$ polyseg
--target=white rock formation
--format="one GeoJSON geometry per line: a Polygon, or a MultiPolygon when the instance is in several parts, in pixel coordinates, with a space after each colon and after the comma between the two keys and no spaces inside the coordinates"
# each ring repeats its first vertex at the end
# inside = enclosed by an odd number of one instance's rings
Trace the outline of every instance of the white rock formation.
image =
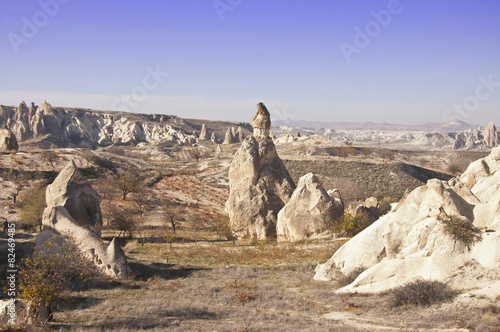
{"type": "Polygon", "coordinates": [[[329,229],[333,221],[339,219],[342,215],[344,211],[343,201],[339,202],[331,197],[325,190],[320,183],[317,177],[312,172],[300,177],[297,187],[289,201],[278,214],[277,223],[277,236],[278,242],[293,242],[302,241],[308,239],[325,238],[333,234],[329,229]]]}
{"type": "Polygon", "coordinates": [[[52,239],[54,234],[71,237],[79,248],[105,273],[113,277],[126,279],[128,275],[128,268],[125,255],[114,238],[109,245],[104,243],[100,238],[100,234],[102,227],[102,220],[98,200],[98,195],[79,173],[75,164],[72,160],[60,173],[53,183],[47,187],[46,195],[47,207],[44,212],[42,221],[44,229],[36,238],[37,247],[43,246],[48,240],[52,239]]]}
{"type": "Polygon", "coordinates": [[[246,138],[239,149],[235,154],[229,170],[230,192],[226,205],[226,209],[229,214],[232,231],[240,238],[253,238],[264,239],[274,237],[276,233],[276,222],[277,214],[289,200],[296,186],[276,152],[276,148],[269,136],[270,116],[264,105],[260,102],[257,114],[252,122],[255,134],[246,138]]]}
{"type": "MultiPolygon", "coordinates": [[[[358,267],[368,268],[352,283],[338,291],[343,292],[381,292],[419,278],[446,281],[459,290],[484,289],[500,289],[500,269],[500,147],[496,147],[487,158],[473,162],[459,180],[453,179],[447,182],[436,180],[429,180],[427,184],[412,191],[395,211],[384,216],[349,241],[335,253],[328,262],[317,267],[315,280],[333,280],[340,270],[346,274],[358,267]],[[458,240],[454,240],[445,230],[445,222],[451,218],[468,222],[480,231],[481,241],[468,245],[458,240]]],[[[500,294],[488,291],[493,298],[500,294]]]]}
{"type": "Polygon", "coordinates": [[[18,147],[18,142],[15,135],[9,130],[8,130],[5,126],[0,129],[0,153],[12,152],[16,152],[18,150],[19,146],[18,147]]]}
{"type": "Polygon", "coordinates": [[[500,145],[500,134],[497,130],[496,125],[492,122],[490,122],[486,127],[484,133],[484,138],[485,144],[489,147],[495,147],[499,145],[500,145]]]}
{"type": "Polygon", "coordinates": [[[7,124],[20,141],[34,138],[39,139],[47,136],[62,143],[70,143],[75,145],[88,147],[105,146],[115,143],[132,143],[170,141],[180,144],[189,144],[194,142],[196,138],[194,134],[190,134],[163,122],[174,118],[174,124],[177,118],[165,115],[142,115],[123,113],[94,111],[86,110],[70,110],[59,108],[54,108],[45,101],[37,107],[32,103],[29,110],[24,101],[14,110],[10,110],[3,107],[0,110],[0,124],[7,124]]]}
{"type": "Polygon", "coordinates": [[[222,144],[226,145],[235,143],[234,142],[234,137],[230,128],[228,128],[225,135],[225,138],[222,144]]]}
{"type": "Polygon", "coordinates": [[[206,126],[207,125],[203,124],[201,130],[200,134],[198,139],[202,141],[207,140],[208,138],[208,136],[206,126]]]}

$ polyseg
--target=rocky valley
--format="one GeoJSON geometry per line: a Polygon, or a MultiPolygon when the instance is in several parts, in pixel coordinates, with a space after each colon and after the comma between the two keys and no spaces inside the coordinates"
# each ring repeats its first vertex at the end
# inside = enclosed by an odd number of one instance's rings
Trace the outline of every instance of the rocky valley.
{"type": "MultiPolygon", "coordinates": [[[[260,102],[249,124],[191,119],[168,115],[153,115],[53,107],[48,102],[29,106],[22,102],[18,107],[0,106],[0,214],[6,223],[16,225],[16,256],[27,270],[30,256],[39,254],[50,259],[69,248],[81,254],[92,273],[86,281],[69,284],[52,298],[36,323],[20,311],[21,329],[31,328],[88,331],[176,330],[181,331],[366,331],[412,330],[425,331],[493,331],[500,326],[498,273],[499,263],[499,134],[493,123],[484,128],[468,127],[462,123],[414,128],[365,126],[321,128],[311,124],[271,123],[273,111],[260,102]],[[412,281],[439,282],[451,288],[442,299],[433,293],[428,303],[395,304],[398,290],[412,281]]],[[[8,231],[0,235],[0,252],[6,255],[9,247],[8,231]]],[[[30,308],[29,298],[24,296],[18,307],[30,308]]],[[[8,311],[3,304],[0,319],[4,325],[8,311]]],[[[4,277],[8,267],[2,264],[0,272],[4,277]]]]}

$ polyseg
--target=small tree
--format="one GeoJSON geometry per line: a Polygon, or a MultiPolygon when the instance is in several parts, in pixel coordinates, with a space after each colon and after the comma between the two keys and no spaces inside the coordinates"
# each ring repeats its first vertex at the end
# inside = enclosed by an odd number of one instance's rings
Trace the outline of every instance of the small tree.
{"type": "Polygon", "coordinates": [[[133,192],[138,189],[137,188],[139,184],[138,180],[137,175],[129,171],[126,172],[126,173],[119,177],[118,182],[118,187],[122,194],[122,199],[125,200],[128,194],[133,192]]]}
{"type": "Polygon", "coordinates": [[[178,225],[181,218],[182,209],[178,206],[170,204],[166,204],[163,208],[163,217],[164,223],[168,224],[172,227],[171,228],[174,235],[176,233],[176,229],[178,225]]]}
{"type": "Polygon", "coordinates": [[[53,164],[59,160],[59,155],[55,152],[46,150],[41,153],[41,157],[50,164],[53,169],[55,168],[53,164]]]}
{"type": "Polygon", "coordinates": [[[206,155],[206,151],[202,148],[198,147],[194,147],[189,150],[189,156],[197,161],[197,162],[206,155]]]}
{"type": "Polygon", "coordinates": [[[34,186],[31,190],[27,191],[22,197],[22,201],[23,205],[21,209],[21,221],[29,225],[34,227],[38,226],[41,232],[42,228],[42,222],[43,212],[46,207],[45,194],[46,186],[34,186]]]}
{"type": "Polygon", "coordinates": [[[101,208],[103,208],[103,215],[106,219],[106,223],[109,224],[112,214],[113,209],[112,204],[114,197],[116,197],[118,193],[117,182],[117,177],[108,176],[107,177],[101,178],[93,185],[94,189],[98,192],[99,196],[99,203],[101,204],[101,208]]]}
{"type": "Polygon", "coordinates": [[[139,216],[142,217],[144,213],[148,208],[151,204],[149,197],[150,192],[151,192],[149,188],[142,184],[140,184],[132,193],[132,199],[134,203],[137,207],[139,216]]]}
{"type": "Polygon", "coordinates": [[[128,234],[128,237],[131,238],[133,237],[133,233],[138,229],[138,222],[135,216],[134,212],[129,209],[118,208],[113,211],[110,226],[120,231],[118,236],[119,238],[123,232],[124,235],[128,234]]]}
{"type": "Polygon", "coordinates": [[[220,215],[218,215],[211,219],[210,225],[210,229],[215,232],[219,236],[219,240],[223,239],[221,238],[225,236],[227,240],[231,240],[235,237],[231,230],[229,218],[228,216],[219,214],[220,215]]]}
{"type": "Polygon", "coordinates": [[[15,173],[11,171],[9,175],[9,178],[11,178],[14,184],[14,188],[15,190],[12,195],[14,205],[16,203],[17,199],[17,197],[24,188],[28,183],[29,178],[24,173],[20,173],[16,174],[15,173]]]}

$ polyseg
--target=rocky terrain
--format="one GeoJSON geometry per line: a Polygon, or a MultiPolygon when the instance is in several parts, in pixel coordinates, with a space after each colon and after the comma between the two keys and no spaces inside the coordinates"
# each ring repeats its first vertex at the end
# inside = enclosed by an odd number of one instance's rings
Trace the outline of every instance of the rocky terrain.
{"type": "MultiPolygon", "coordinates": [[[[268,110],[260,103],[251,125],[182,119],[172,116],[131,114],[56,108],[44,103],[32,111],[16,112],[24,107],[2,107],[5,129],[2,135],[18,141],[17,150],[12,143],[0,156],[0,215],[17,224],[17,244],[19,259],[30,255],[39,228],[27,225],[23,212],[29,204],[28,196],[42,186],[46,211],[39,214],[46,230],[38,235],[38,244],[45,243],[51,231],[71,236],[104,275],[67,292],[58,301],[50,328],[81,331],[131,331],[136,329],[190,331],[318,331],[413,330],[424,331],[488,331],[500,327],[500,309],[497,302],[498,259],[492,255],[497,244],[498,204],[498,149],[419,150],[379,148],[377,140],[361,144],[305,132],[274,139],[268,110]],[[426,306],[392,306],[392,287],[420,277],[448,281],[458,293],[455,299],[426,306]],[[330,225],[342,215],[374,210],[370,223],[391,206],[391,210],[354,238],[337,238],[330,225]],[[448,219],[469,227],[481,239],[466,245],[444,231],[448,219]],[[184,134],[148,136],[145,129],[158,126],[184,134]],[[124,196],[118,185],[131,178],[141,185],[124,196]],[[133,226],[128,234],[116,220],[123,211],[133,226]],[[71,141],[67,128],[77,126],[82,140],[71,141]],[[366,271],[349,281],[348,275],[362,266],[366,271]],[[99,123],[108,123],[114,134],[100,130],[99,123]],[[128,130],[130,123],[137,123],[139,131],[128,130]],[[124,122],[108,120],[114,113],[124,122]],[[101,147],[98,137],[108,137],[101,147]],[[43,131],[55,125],[55,133],[43,131]],[[86,114],[79,121],[77,112],[86,114]]],[[[7,237],[0,231],[0,253],[7,251],[7,237]]],[[[494,134],[487,141],[495,145],[494,134]]],[[[6,266],[1,265],[0,274],[4,275],[6,266]]]]}
{"type": "Polygon", "coordinates": [[[418,150],[455,150],[460,149],[464,150],[487,149],[500,145],[500,133],[497,129],[494,123],[490,123],[484,128],[460,125],[455,126],[448,124],[437,126],[418,127],[396,126],[392,128],[389,126],[383,126],[379,129],[373,129],[374,126],[333,126],[329,127],[325,126],[321,127],[298,127],[285,125],[273,128],[273,132],[280,137],[276,144],[290,143],[296,141],[300,141],[303,136],[308,135],[317,135],[326,137],[338,142],[349,142],[355,145],[364,145],[381,147],[395,149],[418,150]],[[296,137],[295,133],[300,133],[301,137],[296,137]]]}
{"type": "Polygon", "coordinates": [[[449,181],[429,180],[426,185],[417,188],[401,200],[394,211],[381,218],[359,234],[337,251],[327,263],[318,266],[315,280],[332,280],[338,267],[345,275],[357,268],[362,267],[366,269],[350,284],[339,290],[339,292],[380,292],[395,288],[415,279],[437,280],[446,282],[464,293],[461,298],[480,295],[496,301],[500,295],[499,270],[500,259],[497,254],[500,247],[500,238],[498,234],[500,222],[500,147],[492,150],[490,155],[472,163],[462,175],[449,181]]]}
{"type": "MultiPolygon", "coordinates": [[[[62,147],[81,147],[92,148],[114,144],[124,145],[128,144],[169,142],[179,144],[192,144],[196,142],[200,135],[203,125],[205,125],[205,131],[200,140],[209,139],[216,143],[222,143],[227,129],[233,127],[240,127],[241,136],[248,134],[249,126],[244,124],[210,121],[190,120],[168,115],[140,114],[82,109],[52,107],[46,100],[38,106],[33,103],[28,107],[24,101],[18,107],[6,106],[0,106],[0,126],[5,126],[11,130],[20,142],[24,142],[47,148],[51,146],[62,147]]],[[[233,142],[239,142],[238,138],[234,137],[233,142]]]]}

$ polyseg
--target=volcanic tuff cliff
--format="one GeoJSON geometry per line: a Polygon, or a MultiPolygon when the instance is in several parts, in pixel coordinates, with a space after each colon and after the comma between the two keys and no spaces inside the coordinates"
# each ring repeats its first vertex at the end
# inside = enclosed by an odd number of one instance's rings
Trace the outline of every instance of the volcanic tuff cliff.
{"type": "MultiPolygon", "coordinates": [[[[191,144],[196,142],[202,128],[202,124],[206,122],[206,130],[212,132],[221,143],[223,135],[227,128],[235,125],[235,123],[182,119],[176,116],[157,114],[142,114],[69,108],[53,107],[45,101],[38,106],[33,103],[28,107],[24,101],[18,107],[4,106],[0,105],[0,127],[6,125],[16,136],[20,142],[33,139],[47,141],[58,146],[66,146],[70,144],[82,147],[90,147],[105,146],[113,144],[127,144],[131,143],[169,141],[180,144],[191,144]]],[[[250,126],[243,124],[236,124],[243,127],[249,133],[250,126]]]]}

